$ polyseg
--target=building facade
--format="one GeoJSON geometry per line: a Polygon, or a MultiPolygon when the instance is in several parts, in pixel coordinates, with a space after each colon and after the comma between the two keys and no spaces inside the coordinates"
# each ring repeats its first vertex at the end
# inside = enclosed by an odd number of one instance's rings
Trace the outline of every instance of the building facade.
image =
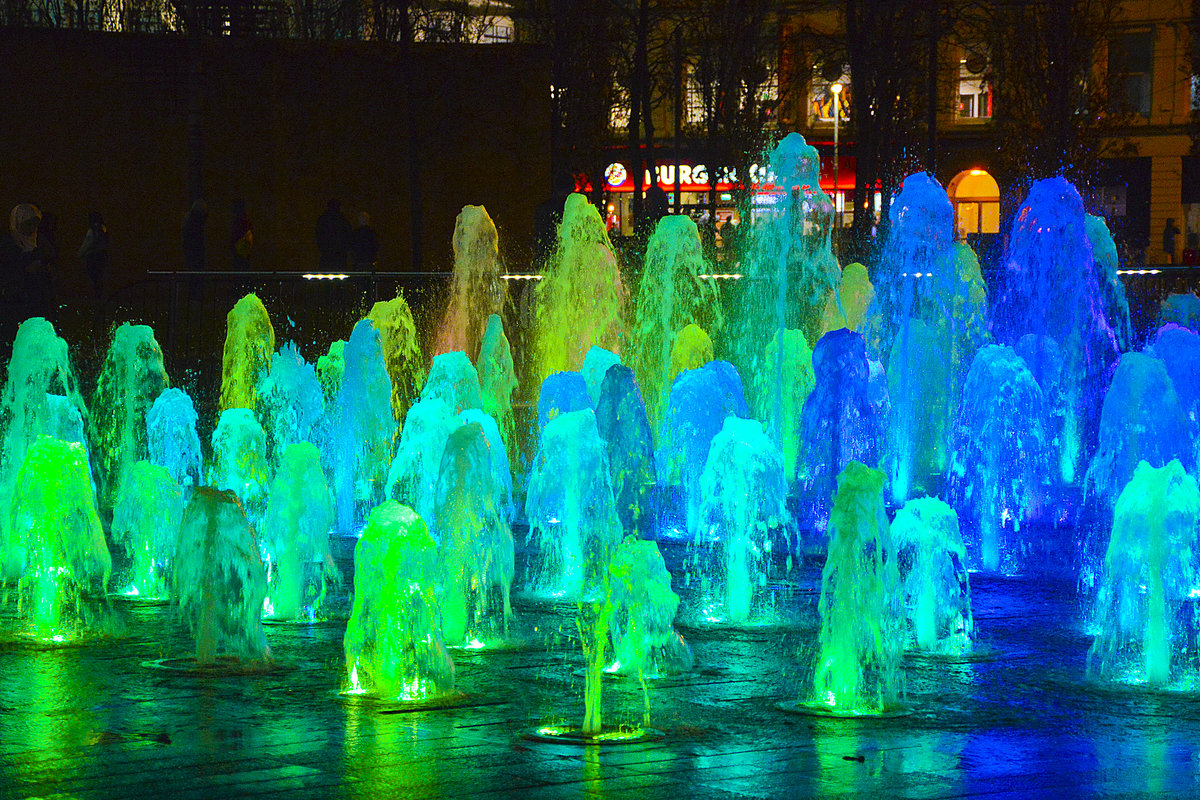
{"type": "MultiPolygon", "coordinates": [[[[1095,53],[1091,79],[1108,94],[1104,133],[1095,147],[1102,156],[1079,182],[1090,212],[1105,216],[1128,265],[1180,263],[1190,242],[1200,241],[1200,163],[1192,153],[1200,95],[1194,62],[1195,3],[1190,0],[1122,0],[1116,3],[1095,53]],[[1174,240],[1163,234],[1178,227],[1174,240]]],[[[1008,174],[996,121],[1004,112],[990,84],[991,66],[986,47],[973,37],[969,27],[949,25],[936,46],[936,176],[951,197],[958,236],[986,249],[1001,236],[1006,215],[1016,209],[1030,180],[1046,175],[1008,174]]],[[[797,41],[835,41],[846,36],[843,3],[805,4],[802,11],[783,12],[772,27],[779,41],[769,75],[757,88],[769,135],[800,131],[822,154],[821,186],[834,198],[843,227],[853,222],[857,156],[852,112],[854,83],[850,70],[797,41]]],[[[751,154],[748,175],[738,175],[731,162],[713,163],[713,148],[705,146],[705,94],[691,53],[668,65],[652,123],[655,136],[642,177],[645,188],[656,182],[676,207],[703,222],[714,218],[719,226],[740,216],[739,192],[757,180],[757,160],[751,154]]],[[[603,178],[605,205],[614,235],[632,233],[634,171],[626,134],[629,117],[628,95],[617,94],[611,113],[613,147],[603,178]]],[[[879,215],[886,198],[868,190],[873,212],[879,215]]],[[[912,150],[924,147],[920,130],[912,150]]],[[[923,168],[920,159],[913,159],[913,170],[923,168]]]]}

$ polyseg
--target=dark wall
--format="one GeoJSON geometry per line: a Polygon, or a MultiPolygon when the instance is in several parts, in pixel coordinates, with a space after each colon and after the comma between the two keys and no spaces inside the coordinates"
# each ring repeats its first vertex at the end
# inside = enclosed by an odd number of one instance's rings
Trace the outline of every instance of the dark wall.
{"type": "MultiPolygon", "coordinates": [[[[330,197],[338,197],[348,218],[367,210],[381,239],[380,270],[411,269],[409,151],[405,85],[398,47],[363,43],[329,45],[290,41],[216,39],[202,42],[203,193],[209,205],[208,246],[210,268],[228,268],[232,198],[243,197],[255,229],[254,269],[301,271],[316,267],[314,223],[330,197]]],[[[63,296],[81,293],[87,283],[76,255],[90,209],[104,214],[113,244],[110,289],[136,279],[148,269],[182,268],[179,228],[187,205],[188,48],[183,38],[75,32],[0,29],[0,89],[6,105],[0,116],[0,203],[6,228],[8,212],[16,202],[34,202],[59,218],[59,282],[63,296]]],[[[549,183],[549,60],[544,50],[522,45],[422,45],[414,48],[415,147],[421,177],[422,270],[446,270],[452,262],[450,241],[455,217],[464,204],[484,204],[499,228],[502,249],[517,268],[528,256],[533,213],[549,183]]]]}

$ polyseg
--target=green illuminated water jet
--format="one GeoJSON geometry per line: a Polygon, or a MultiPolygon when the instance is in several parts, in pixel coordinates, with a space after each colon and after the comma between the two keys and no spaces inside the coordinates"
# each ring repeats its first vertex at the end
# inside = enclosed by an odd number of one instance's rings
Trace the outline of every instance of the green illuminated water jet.
{"type": "Polygon", "coordinates": [[[718,289],[711,275],[714,271],[704,255],[697,226],[689,216],[671,215],[659,221],[648,243],[645,261],[637,296],[636,312],[632,328],[630,366],[634,369],[646,403],[647,413],[652,429],[656,431],[665,409],[672,375],[671,356],[679,332],[691,325],[697,325],[714,334],[718,334],[723,323],[718,289]]]}
{"type": "Polygon", "coordinates": [[[57,335],[51,323],[41,318],[31,318],[22,323],[18,329],[7,371],[7,378],[0,401],[0,566],[4,577],[17,580],[22,574],[24,559],[24,544],[12,532],[8,512],[27,452],[40,435],[58,435],[63,415],[69,410],[81,422],[88,417],[70,361],[66,342],[57,335]]]}
{"type": "Polygon", "coordinates": [[[902,699],[903,685],[900,663],[904,640],[899,575],[882,498],[884,473],[851,461],[840,474],[829,523],[829,549],[823,570],[820,603],[821,629],[810,706],[841,716],[885,714],[895,709],[902,699]]]}
{"type": "Polygon", "coordinates": [[[275,350],[275,333],[266,309],[258,297],[252,293],[241,298],[227,314],[226,336],[223,353],[219,411],[236,408],[257,409],[258,382],[268,372],[271,357],[275,350]]]}
{"type": "Polygon", "coordinates": [[[15,539],[22,543],[22,568],[19,582],[20,616],[31,623],[35,635],[42,640],[61,641],[81,632],[87,620],[83,605],[84,595],[96,590],[103,594],[113,567],[101,525],[84,449],[81,445],[41,436],[28,449],[18,475],[9,514],[9,526],[15,539]]]}
{"type": "Polygon", "coordinates": [[[795,479],[801,450],[800,433],[802,410],[816,383],[812,360],[812,352],[801,330],[786,330],[776,333],[766,348],[767,363],[782,362],[780,373],[764,372],[756,376],[754,418],[763,420],[767,430],[777,432],[779,449],[783,457],[784,474],[789,481],[795,479]],[[779,387],[768,385],[779,380],[779,387]],[[783,353],[779,352],[781,338],[783,353]]]}
{"type": "Polygon", "coordinates": [[[147,461],[138,461],[130,467],[115,505],[111,529],[114,542],[123,548],[131,563],[127,574],[120,585],[122,594],[143,599],[166,599],[170,592],[172,563],[174,558],[177,537],[185,506],[184,492],[166,468],[147,461]]]}
{"type": "Polygon", "coordinates": [[[498,250],[498,234],[494,223],[483,206],[466,205],[456,218],[452,241],[454,264],[450,298],[437,330],[433,353],[437,355],[461,350],[473,359],[480,352],[481,342],[490,316],[503,313],[509,303],[507,288],[501,276],[504,272],[498,250]]]}
{"type": "Polygon", "coordinates": [[[376,302],[366,317],[379,334],[384,364],[391,383],[390,402],[393,417],[398,425],[402,426],[409,407],[421,393],[425,378],[424,361],[411,311],[403,295],[390,300],[376,302]]]}
{"type": "Polygon", "coordinates": [[[412,510],[394,501],[387,501],[372,510],[364,531],[355,548],[354,602],[344,639],[348,693],[369,693],[385,699],[419,700],[454,689],[454,667],[441,638],[437,594],[437,547],[424,521],[412,510]]]}
{"type": "MultiPolygon", "coordinates": [[[[675,629],[674,622],[680,599],[671,587],[671,578],[657,545],[651,541],[626,538],[618,547],[609,566],[610,593],[613,610],[610,626],[613,660],[606,671],[637,676],[645,689],[645,680],[670,672],[686,671],[692,667],[692,655],[689,647],[675,629]]],[[[645,724],[649,724],[649,700],[646,694],[645,724]]]]}
{"type": "Polygon", "coordinates": [[[156,399],[169,386],[162,352],[149,326],[124,323],[116,329],[101,372],[92,404],[92,421],[91,442],[96,452],[101,504],[105,508],[113,506],[122,487],[125,473],[134,463],[148,457],[146,418],[156,399]]]}
{"type": "Polygon", "coordinates": [[[482,409],[495,420],[507,449],[511,452],[515,450],[512,396],[518,384],[509,340],[506,336],[500,316],[493,314],[488,319],[486,329],[483,336],[476,365],[479,377],[482,400],[482,409]]]}
{"type": "Polygon", "coordinates": [[[625,335],[625,307],[627,295],[612,247],[599,213],[583,194],[571,194],[565,202],[562,222],[558,228],[556,249],[542,280],[536,288],[536,303],[533,358],[530,379],[538,386],[549,376],[558,372],[579,370],[588,351],[594,344],[619,354],[621,338],[625,335]]]}
{"type": "Polygon", "coordinates": [[[267,588],[266,574],[254,532],[235,493],[201,486],[194,490],[185,509],[177,540],[174,567],[173,595],[196,640],[195,661],[198,666],[213,666],[220,652],[237,659],[259,661],[270,658],[261,619],[267,588]]]}

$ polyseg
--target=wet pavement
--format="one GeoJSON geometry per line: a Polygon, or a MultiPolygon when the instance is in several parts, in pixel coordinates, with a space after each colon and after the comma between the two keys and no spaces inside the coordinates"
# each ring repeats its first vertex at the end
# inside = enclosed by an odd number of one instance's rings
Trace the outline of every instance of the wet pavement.
{"type": "MultiPolygon", "coordinates": [[[[699,626],[682,628],[699,662],[693,673],[651,681],[652,725],[664,733],[662,740],[634,745],[587,747],[531,742],[523,736],[538,725],[580,721],[583,683],[572,608],[518,600],[516,630],[527,648],[455,654],[458,692],[434,707],[417,708],[341,696],[343,620],[266,629],[279,669],[263,674],[203,678],[150,668],[149,661],[189,654],[192,643],[170,606],[111,605],[121,636],[58,649],[43,649],[14,639],[11,602],[0,622],[0,728],[0,797],[317,797],[724,798],[833,797],[1200,797],[1200,695],[1090,685],[1083,677],[1088,645],[1072,586],[1045,581],[971,578],[977,631],[994,658],[970,662],[906,659],[908,716],[890,719],[830,719],[792,715],[777,707],[806,693],[815,639],[818,566],[809,564],[778,595],[786,625],[745,629],[699,626]]],[[[636,680],[611,680],[605,684],[605,722],[639,724],[644,703],[636,680]]]]}

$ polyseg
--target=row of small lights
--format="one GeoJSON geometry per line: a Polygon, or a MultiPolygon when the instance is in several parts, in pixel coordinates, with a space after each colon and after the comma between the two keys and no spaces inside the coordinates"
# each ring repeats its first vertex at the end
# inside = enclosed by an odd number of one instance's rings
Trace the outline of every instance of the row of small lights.
{"type": "MultiPolygon", "coordinates": [[[[307,280],[344,280],[348,278],[348,274],[305,273],[302,277],[307,280]]],[[[739,280],[743,278],[741,273],[715,274],[701,274],[696,277],[702,280],[739,280]]],[[[507,280],[540,280],[544,277],[540,274],[503,274],[501,278],[507,280]]],[[[1138,269],[1134,270],[1118,270],[1117,275],[1156,275],[1162,272],[1158,269],[1138,269]]],[[[933,273],[916,272],[911,275],[916,278],[932,277],[933,273]]],[[[908,277],[910,273],[902,273],[902,277],[908,277]]]]}

